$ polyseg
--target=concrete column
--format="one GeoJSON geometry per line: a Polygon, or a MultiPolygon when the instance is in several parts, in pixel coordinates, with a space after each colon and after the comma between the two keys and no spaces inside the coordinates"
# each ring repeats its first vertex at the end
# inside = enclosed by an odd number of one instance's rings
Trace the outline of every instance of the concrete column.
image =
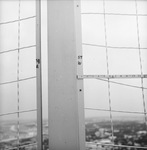
{"type": "Polygon", "coordinates": [[[48,0],[48,73],[49,89],[48,87],[49,95],[49,146],[50,150],[84,150],[85,148],[84,118],[83,93],[83,81],[77,81],[77,74],[82,72],[82,63],[78,63],[78,60],[82,62],[81,57],[81,47],[80,12],[80,2],[77,0],[48,0]]]}

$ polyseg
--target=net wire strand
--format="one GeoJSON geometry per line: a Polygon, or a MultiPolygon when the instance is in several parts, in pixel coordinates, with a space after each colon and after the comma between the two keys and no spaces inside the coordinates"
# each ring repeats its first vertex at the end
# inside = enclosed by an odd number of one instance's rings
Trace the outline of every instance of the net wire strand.
{"type": "MultiPolygon", "coordinates": [[[[137,16],[138,12],[138,9],[137,0],[135,0],[136,15],[136,19],[137,31],[138,47],[139,55],[140,67],[141,77],[143,74],[143,67],[142,62],[141,51],[140,46],[141,48],[140,40],[140,36],[139,23],[138,14],[137,16]]],[[[142,97],[144,110],[144,114],[146,127],[146,132],[147,130],[147,120],[146,109],[145,98],[144,87],[143,89],[144,85],[144,82],[142,77],[141,79],[142,93],[142,97]]]]}
{"type": "MultiPolygon", "coordinates": [[[[95,44],[87,43],[82,43],[82,45],[87,46],[101,47],[106,48],[119,49],[128,49],[133,50],[137,49],[138,51],[138,47],[120,47],[114,46],[110,46],[106,45],[108,46],[95,44]]],[[[147,46],[146,48],[141,47],[143,48],[140,47],[140,49],[143,49],[147,50],[147,46]]]]}
{"type": "Polygon", "coordinates": [[[28,17],[20,19],[9,21],[5,22],[1,22],[0,25],[4,25],[14,23],[20,21],[28,20],[29,19],[36,18],[36,16],[32,16],[28,17]]]}
{"type": "MultiPolygon", "coordinates": [[[[147,16],[147,14],[130,14],[116,13],[105,13],[105,15],[110,15],[123,16],[131,16],[129,17],[134,16],[147,16]]],[[[104,13],[94,12],[87,12],[83,13],[80,14],[84,15],[104,15],[104,13]]]]}
{"type": "MultiPolygon", "coordinates": [[[[141,115],[141,114],[145,114],[144,112],[137,112],[137,111],[126,111],[126,110],[125,111],[124,110],[113,110],[112,108],[111,112],[114,112],[114,113],[124,113],[125,114],[126,113],[126,114],[140,114],[141,115]]],[[[104,111],[104,112],[110,112],[110,110],[107,109],[102,109],[102,108],[85,107],[84,109],[86,110],[93,110],[93,111],[104,111]]],[[[147,113],[146,114],[147,114],[147,113]]]]}
{"type": "MultiPolygon", "coordinates": [[[[105,7],[105,0],[103,0],[103,5],[104,19],[104,32],[105,36],[104,34],[105,38],[106,52],[106,56],[107,70],[107,75],[109,76],[109,59],[108,56],[109,58],[108,54],[107,41],[107,30],[106,23],[106,19],[105,10],[106,12],[105,7]]],[[[110,119],[111,125],[112,137],[112,141],[114,145],[114,131],[113,122],[111,108],[112,110],[111,105],[111,99],[110,86],[109,77],[108,79],[108,91],[109,105],[110,119]]]]}
{"type": "Polygon", "coordinates": [[[37,109],[32,109],[30,110],[25,110],[21,111],[17,112],[19,111],[14,112],[4,113],[5,114],[0,114],[0,117],[11,115],[13,115],[19,113],[20,114],[21,113],[25,113],[30,112],[37,111],[37,109]]]}
{"type": "Polygon", "coordinates": [[[20,49],[19,51],[20,45],[20,37],[21,39],[20,34],[20,15],[21,7],[20,9],[21,5],[20,7],[21,3],[21,0],[18,0],[18,53],[17,62],[18,60],[17,65],[17,112],[18,110],[17,117],[18,121],[17,122],[17,133],[18,147],[17,149],[19,150],[20,142],[20,121],[19,123],[20,116],[19,112],[20,110],[19,106],[20,100],[20,95],[19,91],[20,93],[19,82],[19,78],[20,70],[19,72],[20,62],[20,49]]]}
{"type": "MultiPolygon", "coordinates": [[[[14,49],[11,49],[3,51],[0,52],[0,54],[3,54],[11,52],[18,51],[18,48],[14,49]]],[[[31,46],[21,47],[20,46],[19,50],[24,50],[24,49],[36,47],[36,45],[29,45],[31,46]]]]}
{"type": "MultiPolygon", "coordinates": [[[[147,90],[147,87],[142,87],[128,84],[118,82],[109,80],[109,82],[116,84],[125,86],[129,87],[142,89],[142,88],[146,90],[147,90]]],[[[108,82],[108,80],[100,78],[95,78],[98,80],[104,81],[108,82]]]]}
{"type": "Polygon", "coordinates": [[[11,81],[0,83],[0,86],[3,85],[9,84],[16,83],[19,81],[19,82],[28,80],[35,79],[37,77],[35,76],[31,77],[30,77],[22,79],[11,81]]]}

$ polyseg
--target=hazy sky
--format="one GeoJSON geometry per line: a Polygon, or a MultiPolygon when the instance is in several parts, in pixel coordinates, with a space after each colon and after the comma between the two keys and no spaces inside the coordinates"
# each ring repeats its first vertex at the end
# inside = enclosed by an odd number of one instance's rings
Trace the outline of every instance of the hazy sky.
{"type": "MultiPolygon", "coordinates": [[[[82,39],[83,43],[85,43],[97,45],[101,45],[102,47],[83,45],[84,70],[84,74],[107,74],[107,69],[106,48],[102,46],[104,46],[107,42],[107,46],[114,47],[118,48],[108,48],[108,56],[109,74],[141,74],[140,63],[139,50],[135,48],[137,48],[140,42],[140,48],[146,48],[147,46],[146,42],[147,36],[146,32],[147,20],[147,16],[140,16],[142,15],[147,14],[147,1],[137,1],[137,12],[141,15],[138,17],[138,28],[137,26],[136,8],[136,4],[134,0],[123,1],[109,0],[105,1],[105,12],[107,14],[104,21],[104,10],[103,1],[82,1],[82,39]],[[138,40],[138,35],[137,31],[139,26],[139,43],[138,40]],[[122,49],[118,47],[131,47],[131,49],[128,48],[122,49]],[[125,14],[123,15],[113,15],[115,14],[125,14]],[[106,31],[106,39],[105,36],[105,29],[106,31]],[[106,27],[104,24],[105,21],[106,27]]],[[[128,87],[111,83],[110,84],[110,92],[111,106],[112,110],[131,111],[143,112],[143,102],[142,93],[141,89],[137,88],[128,87]]],[[[100,80],[89,79],[84,81],[85,93],[85,107],[104,109],[109,110],[108,83],[100,80]]],[[[119,82],[127,84],[134,85],[141,87],[141,79],[113,79],[113,81],[119,82]]],[[[141,61],[143,73],[146,74],[147,60],[146,62],[147,53],[147,49],[141,49],[141,61]]],[[[86,111],[86,116],[102,116],[107,114],[109,117],[109,113],[105,112],[90,111],[86,111]]],[[[112,113],[113,116],[122,116],[127,114],[116,113],[112,113]]],[[[144,87],[147,87],[146,80],[144,78],[144,87]]],[[[145,91],[145,101],[147,97],[146,89],[145,91]]],[[[133,116],[137,116],[136,114],[133,116]]]]}
{"type": "MultiPolygon", "coordinates": [[[[84,43],[96,45],[102,45],[99,47],[95,46],[83,45],[83,52],[84,66],[83,70],[85,74],[95,75],[100,74],[107,74],[107,69],[106,48],[104,47],[107,42],[107,46],[116,47],[118,48],[108,48],[108,54],[109,74],[141,74],[140,65],[140,60],[138,46],[140,43],[141,51],[141,58],[142,70],[144,74],[147,74],[147,48],[147,34],[146,30],[147,24],[147,1],[138,0],[137,5],[138,19],[136,16],[136,5],[135,0],[115,0],[105,1],[105,13],[112,13],[106,15],[105,20],[103,13],[104,13],[103,0],[81,0],[81,11],[83,14],[81,15],[82,41],[84,43]],[[138,28],[139,29],[139,44],[138,42],[138,28]],[[106,30],[106,34],[107,40],[105,37],[105,28],[106,30]],[[117,13],[122,15],[113,15],[117,13]],[[118,47],[127,47],[125,48],[120,48],[118,47]],[[137,18],[138,20],[138,27],[137,24],[137,18]],[[104,24],[105,21],[106,27],[104,24]]],[[[143,105],[142,90],[138,88],[134,88],[116,84],[110,82],[110,90],[111,106],[113,110],[132,111],[143,112],[143,105]]],[[[84,89],[85,107],[110,110],[109,109],[108,83],[107,82],[94,79],[84,80],[84,89]]],[[[47,49],[47,4],[46,0],[42,0],[42,40],[43,74],[43,108],[44,116],[47,117],[47,49]]],[[[17,64],[18,52],[14,51],[9,53],[0,54],[0,83],[3,82],[17,80],[17,64]]],[[[12,112],[17,111],[17,83],[0,86],[0,113],[12,112]]],[[[18,22],[0,26],[0,52],[5,51],[10,49],[14,49],[18,47],[18,22]]],[[[36,106],[36,94],[35,90],[36,84],[35,78],[24,82],[20,82],[20,110],[34,109],[36,106]]],[[[20,79],[35,76],[35,47],[26,49],[20,51],[20,62],[19,60],[20,71],[19,75],[20,79]]],[[[35,18],[20,22],[20,47],[24,47],[32,45],[35,45],[35,18]]],[[[0,22],[12,21],[18,19],[18,1],[0,1],[0,22]]],[[[20,18],[25,18],[31,16],[35,16],[35,1],[21,1],[20,18]]],[[[112,79],[114,81],[141,87],[141,79],[112,79]]],[[[86,116],[109,116],[109,112],[90,111],[86,111],[86,116]]],[[[147,89],[144,90],[146,105],[147,109],[147,89]]],[[[35,112],[34,112],[21,117],[31,116],[29,117],[35,116],[35,112]]],[[[113,113],[113,116],[122,116],[125,114],[113,113]]],[[[144,87],[147,87],[147,80],[144,78],[144,87]]]]}
{"type": "MultiPolygon", "coordinates": [[[[43,57],[42,61],[43,65],[42,64],[43,74],[43,115],[46,119],[48,114],[47,100],[48,102],[47,93],[47,17],[47,4],[46,0],[42,0],[42,57],[43,57]]],[[[15,52],[5,53],[0,55],[0,82],[12,81],[17,80],[17,69],[18,51],[13,51],[15,52]]],[[[14,112],[17,111],[17,83],[5,85],[0,86],[0,113],[14,112]]],[[[36,54],[35,47],[24,49],[20,51],[19,68],[20,70],[19,75],[20,79],[36,76],[36,69],[35,71],[36,64],[35,60],[36,54]]],[[[16,49],[18,46],[18,22],[5,25],[0,25],[0,52],[12,49],[16,49]]],[[[20,82],[20,110],[28,110],[36,108],[36,79],[31,79],[31,80],[20,82]]],[[[35,45],[35,31],[36,33],[35,24],[35,18],[33,18],[28,20],[20,22],[20,47],[24,47],[28,46],[35,45]]],[[[19,6],[17,0],[11,1],[0,1],[0,22],[5,22],[19,19],[18,18],[18,10],[19,6]]],[[[22,0],[20,6],[21,10],[20,11],[20,18],[25,18],[35,16],[35,0],[22,0]]],[[[36,112],[30,112],[32,113],[21,114],[19,118],[36,118],[36,112]]],[[[11,115],[12,118],[17,118],[17,115],[11,115]]]]}

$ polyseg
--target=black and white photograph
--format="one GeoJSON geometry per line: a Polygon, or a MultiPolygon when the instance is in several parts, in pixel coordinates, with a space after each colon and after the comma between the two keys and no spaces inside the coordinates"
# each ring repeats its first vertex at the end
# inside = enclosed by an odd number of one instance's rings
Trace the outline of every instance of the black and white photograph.
{"type": "Polygon", "coordinates": [[[0,0],[0,150],[147,150],[147,0],[0,0]]]}

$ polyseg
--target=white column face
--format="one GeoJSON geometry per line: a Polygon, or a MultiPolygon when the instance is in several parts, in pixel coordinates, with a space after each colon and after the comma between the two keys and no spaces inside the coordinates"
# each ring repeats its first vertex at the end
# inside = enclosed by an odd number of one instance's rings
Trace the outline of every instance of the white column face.
{"type": "MultiPolygon", "coordinates": [[[[80,44],[81,48],[81,43],[76,41],[77,32],[76,27],[77,29],[77,23],[75,18],[78,17],[77,14],[80,16],[79,6],[79,1],[75,2],[74,0],[69,1],[65,1],[59,0],[55,1],[49,0],[48,3],[48,51],[49,69],[48,67],[49,73],[49,103],[49,147],[53,150],[81,150],[82,145],[79,143],[85,140],[84,135],[82,140],[78,138],[80,137],[79,130],[79,117],[78,94],[78,84],[76,76],[77,74],[77,49],[79,46],[76,44],[80,44]]],[[[81,32],[77,34],[81,35],[81,32]]],[[[83,108],[80,110],[83,111],[83,108]]]]}

